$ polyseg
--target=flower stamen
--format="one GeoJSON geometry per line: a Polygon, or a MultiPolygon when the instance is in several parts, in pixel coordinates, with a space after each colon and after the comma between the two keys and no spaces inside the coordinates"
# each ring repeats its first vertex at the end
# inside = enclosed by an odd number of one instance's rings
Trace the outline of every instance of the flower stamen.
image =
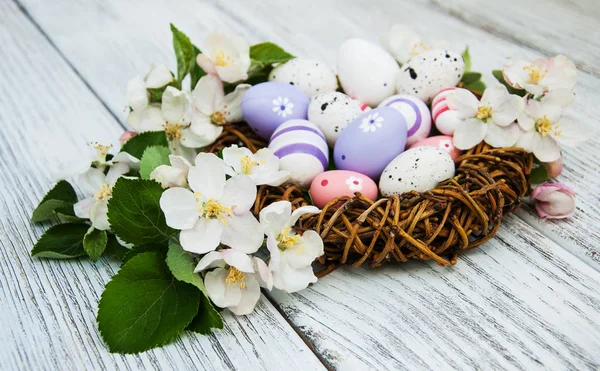
{"type": "Polygon", "coordinates": [[[182,125],[181,125],[177,123],[166,122],[162,125],[165,130],[166,135],[169,140],[180,139],[182,134],[181,132],[182,130],[182,125]]]}
{"type": "MultiPolygon", "coordinates": [[[[293,248],[295,244],[299,243],[301,241],[301,237],[295,234],[291,234],[291,227],[285,227],[276,238],[278,242],[278,248],[282,251],[293,248]]],[[[297,248],[303,249],[302,245],[297,248]]]]}
{"type": "Polygon", "coordinates": [[[112,189],[110,185],[106,184],[102,184],[99,191],[93,196],[96,200],[103,200],[111,196],[112,194],[112,189]]]}
{"type": "MultiPolygon", "coordinates": [[[[544,116],[544,117],[537,120],[535,126],[537,131],[544,137],[550,134],[553,128],[551,120],[545,115],[544,116]]],[[[561,134],[560,130],[555,132],[556,136],[561,134]]]]}
{"type": "Polygon", "coordinates": [[[211,124],[212,122],[214,125],[221,126],[227,124],[226,115],[226,113],[224,112],[215,112],[210,115],[211,124]]]}
{"type": "Polygon", "coordinates": [[[490,106],[479,106],[476,115],[476,117],[486,123],[488,119],[492,117],[492,107],[490,106]]]}
{"type": "Polygon", "coordinates": [[[228,225],[227,218],[231,216],[231,208],[225,206],[221,203],[213,199],[202,200],[200,192],[195,192],[194,194],[196,198],[198,212],[205,218],[210,219],[217,219],[221,221],[224,225],[228,225]]]}
{"type": "Polygon", "coordinates": [[[528,76],[529,80],[528,81],[529,84],[533,84],[534,85],[538,84],[540,80],[544,78],[547,74],[548,70],[545,68],[541,68],[530,65],[531,66],[526,66],[522,69],[529,71],[528,76]]]}
{"type": "Polygon", "coordinates": [[[260,165],[261,164],[255,161],[249,156],[242,156],[241,159],[241,167],[242,173],[248,175],[252,172],[253,168],[260,165]]]}
{"type": "Polygon", "coordinates": [[[236,285],[239,281],[239,285],[241,289],[245,289],[246,288],[246,284],[244,281],[244,273],[232,266],[230,266],[225,281],[227,285],[232,285],[230,284],[236,285]]]}
{"type": "Polygon", "coordinates": [[[217,50],[214,54],[215,63],[217,66],[224,67],[230,66],[232,64],[231,57],[222,50],[217,50]]]}

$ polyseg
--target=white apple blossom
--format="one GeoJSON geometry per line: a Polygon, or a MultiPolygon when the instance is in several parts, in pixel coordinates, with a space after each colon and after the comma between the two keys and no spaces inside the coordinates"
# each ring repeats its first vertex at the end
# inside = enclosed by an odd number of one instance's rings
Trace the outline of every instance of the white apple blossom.
{"type": "Polygon", "coordinates": [[[180,237],[180,242],[184,250],[198,254],[203,254],[214,250],[222,244],[246,253],[254,253],[263,243],[263,232],[257,220],[249,211],[255,200],[257,191],[254,183],[248,175],[238,175],[226,180],[225,163],[214,154],[200,153],[195,160],[195,165],[189,168],[187,181],[191,190],[181,187],[168,188],[162,195],[160,201],[160,206],[165,214],[167,226],[181,230],[180,237]]]}
{"type": "Polygon", "coordinates": [[[169,155],[169,160],[171,165],[161,165],[154,169],[150,174],[150,179],[161,183],[163,188],[181,187],[184,188],[188,187],[187,177],[189,168],[192,166],[190,162],[183,157],[174,155],[169,155]]]}
{"type": "Polygon", "coordinates": [[[252,257],[234,249],[223,250],[210,252],[201,259],[194,271],[196,273],[215,268],[205,274],[204,283],[209,297],[218,307],[227,308],[237,315],[246,315],[252,312],[260,297],[260,286],[271,289],[273,285],[273,278],[264,261],[256,257],[252,257]]]}
{"type": "Polygon", "coordinates": [[[99,169],[91,167],[84,173],[78,176],[77,183],[82,189],[86,197],[74,205],[74,212],[77,217],[86,219],[90,219],[94,228],[101,230],[110,230],[107,214],[108,210],[108,201],[112,196],[112,189],[117,180],[123,175],[129,172],[129,165],[125,163],[118,163],[110,167],[106,175],[99,169]]]}
{"type": "Polygon", "coordinates": [[[386,36],[384,36],[382,41],[385,47],[397,61],[403,64],[408,62],[411,58],[431,48],[424,43],[420,35],[413,30],[410,26],[402,24],[397,24],[392,26],[392,27],[386,36]]]}
{"type": "Polygon", "coordinates": [[[520,131],[518,126],[514,122],[523,109],[524,101],[521,97],[509,94],[505,86],[497,85],[486,89],[480,102],[473,93],[465,89],[458,88],[448,95],[446,101],[450,109],[454,110],[463,121],[458,125],[454,133],[454,144],[457,148],[465,150],[474,147],[483,140],[490,145],[496,147],[508,147],[514,145],[519,137],[520,131]]]}
{"type": "Polygon", "coordinates": [[[197,64],[208,74],[217,75],[223,81],[231,83],[248,79],[248,70],[251,64],[250,53],[250,46],[246,40],[242,37],[237,35],[227,36],[213,32],[208,35],[202,54],[197,55],[197,64]]]}
{"type": "Polygon", "coordinates": [[[546,59],[539,59],[532,62],[521,60],[511,61],[503,67],[503,76],[506,82],[511,86],[518,89],[524,89],[536,97],[553,90],[561,88],[571,90],[575,86],[576,80],[576,67],[574,63],[564,55],[558,55],[554,57],[546,59]]]}
{"type": "Polygon", "coordinates": [[[287,201],[278,201],[262,209],[260,213],[260,222],[267,236],[267,247],[270,252],[269,267],[273,273],[274,287],[291,293],[304,289],[310,284],[318,281],[311,265],[313,261],[324,253],[323,241],[317,232],[307,229],[301,236],[295,233],[293,226],[303,214],[315,214],[321,212],[316,206],[307,206],[301,207],[292,212],[291,203],[287,201]]]}
{"type": "Polygon", "coordinates": [[[206,75],[201,78],[194,89],[192,95],[193,106],[192,108],[191,127],[192,132],[203,139],[204,145],[212,144],[223,131],[223,125],[241,121],[243,117],[241,109],[241,102],[243,93],[251,87],[247,84],[241,84],[237,85],[234,91],[225,95],[222,81],[216,76],[212,75],[206,75]]]}
{"type": "Polygon", "coordinates": [[[289,171],[280,170],[279,158],[273,154],[272,150],[266,148],[262,148],[254,154],[247,148],[234,145],[223,149],[223,159],[227,165],[231,167],[233,171],[228,175],[239,174],[244,174],[249,176],[254,181],[256,185],[261,185],[266,184],[272,186],[278,186],[289,180],[290,176],[289,171]]]}
{"type": "Polygon", "coordinates": [[[518,123],[524,131],[517,142],[517,146],[533,153],[542,162],[552,162],[560,159],[560,145],[575,146],[584,140],[584,136],[585,131],[573,120],[568,117],[562,116],[564,109],[572,103],[574,96],[570,90],[561,88],[546,94],[539,101],[535,99],[529,99],[523,112],[518,118],[518,123]]]}
{"type": "Polygon", "coordinates": [[[127,105],[135,111],[142,111],[149,106],[149,94],[147,89],[162,88],[173,81],[173,76],[167,66],[162,64],[156,65],[152,64],[149,68],[148,72],[143,76],[136,76],[128,82],[126,95],[127,105]]]}

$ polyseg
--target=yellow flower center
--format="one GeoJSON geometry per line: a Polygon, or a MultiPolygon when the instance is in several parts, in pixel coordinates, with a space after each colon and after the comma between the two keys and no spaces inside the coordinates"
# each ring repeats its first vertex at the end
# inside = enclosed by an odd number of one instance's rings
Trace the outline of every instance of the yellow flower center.
{"type": "MultiPolygon", "coordinates": [[[[276,239],[278,243],[278,248],[282,251],[293,248],[295,244],[299,243],[301,241],[301,237],[295,234],[291,234],[291,228],[286,226],[281,232],[276,239]]],[[[297,247],[302,250],[303,249],[302,245],[297,247]]]]}
{"type": "Polygon", "coordinates": [[[484,122],[486,122],[492,115],[492,107],[490,106],[479,106],[476,115],[476,117],[484,122]]]}
{"type": "Polygon", "coordinates": [[[103,200],[111,196],[112,195],[112,191],[111,187],[107,184],[102,184],[99,191],[93,196],[96,200],[103,200]]]}
{"type": "Polygon", "coordinates": [[[253,168],[261,164],[257,162],[250,158],[250,156],[242,156],[241,159],[241,169],[243,174],[247,174],[247,175],[251,174],[253,168]]]}
{"type": "Polygon", "coordinates": [[[538,84],[540,80],[544,78],[547,74],[548,70],[545,68],[541,68],[533,66],[535,65],[532,65],[524,67],[524,70],[529,71],[528,77],[529,77],[528,83],[531,84],[538,84]]]}
{"type": "Polygon", "coordinates": [[[413,56],[415,56],[425,51],[427,51],[431,49],[430,47],[426,45],[422,42],[418,42],[420,43],[413,44],[410,54],[413,56]]]}
{"type": "Polygon", "coordinates": [[[97,142],[96,142],[92,144],[92,147],[97,151],[98,157],[105,158],[108,153],[109,149],[112,148],[112,144],[107,146],[106,145],[102,145],[97,142]]]}
{"type": "Polygon", "coordinates": [[[231,216],[231,209],[225,206],[221,203],[213,199],[210,199],[203,201],[199,192],[195,193],[197,205],[197,209],[201,214],[204,218],[211,219],[217,219],[221,221],[224,225],[228,225],[226,218],[231,216]]]}
{"type": "Polygon", "coordinates": [[[231,285],[231,284],[235,285],[239,283],[240,288],[244,289],[246,287],[246,283],[244,281],[244,273],[232,266],[230,266],[225,281],[227,285],[231,285]]]}
{"type": "Polygon", "coordinates": [[[220,126],[227,124],[227,121],[224,112],[213,112],[215,113],[211,114],[210,119],[213,124],[220,126]]]}
{"type": "Polygon", "coordinates": [[[231,57],[222,50],[219,50],[214,53],[215,64],[218,66],[222,67],[226,67],[231,65],[232,63],[231,57]]]}
{"type": "Polygon", "coordinates": [[[166,135],[169,140],[180,139],[181,135],[182,125],[175,123],[165,122],[163,125],[166,135]]]}
{"type": "Polygon", "coordinates": [[[559,136],[563,133],[558,129],[560,129],[560,125],[553,125],[550,119],[545,115],[544,116],[544,117],[537,120],[535,126],[536,130],[544,137],[550,134],[554,131],[553,135],[557,136],[559,136]]]}

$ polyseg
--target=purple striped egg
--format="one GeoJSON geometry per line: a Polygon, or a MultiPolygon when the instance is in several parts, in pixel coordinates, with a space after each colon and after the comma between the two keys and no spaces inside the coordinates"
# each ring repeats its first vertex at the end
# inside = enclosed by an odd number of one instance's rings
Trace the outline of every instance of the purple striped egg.
{"type": "Polygon", "coordinates": [[[430,110],[424,102],[418,98],[410,95],[394,95],[384,100],[378,107],[390,107],[395,109],[403,115],[407,125],[407,146],[410,146],[415,143],[427,138],[431,130],[432,122],[430,110]]]}
{"type": "Polygon", "coordinates": [[[292,182],[297,185],[304,188],[308,188],[315,177],[326,170],[328,166],[329,156],[328,148],[325,137],[319,128],[314,124],[306,120],[298,119],[293,119],[285,122],[276,129],[270,138],[269,147],[280,160],[280,168],[290,172],[292,182]]]}
{"type": "Polygon", "coordinates": [[[266,139],[268,139],[279,125],[291,119],[306,119],[310,100],[308,96],[296,86],[274,81],[270,81],[253,86],[245,92],[242,98],[241,107],[244,119],[256,133],[266,139]]]}

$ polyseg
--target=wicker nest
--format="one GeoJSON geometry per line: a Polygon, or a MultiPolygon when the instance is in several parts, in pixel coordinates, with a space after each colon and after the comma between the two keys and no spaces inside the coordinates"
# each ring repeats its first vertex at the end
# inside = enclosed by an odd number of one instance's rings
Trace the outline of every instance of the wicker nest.
{"type": "MultiPolygon", "coordinates": [[[[367,262],[373,268],[389,262],[405,262],[410,259],[427,260],[432,259],[441,265],[455,264],[458,253],[475,248],[485,243],[497,233],[504,215],[518,209],[520,201],[530,188],[530,174],[533,162],[531,154],[520,148],[508,148],[496,149],[482,143],[461,156],[456,162],[456,176],[439,184],[434,190],[425,192],[412,192],[371,201],[357,192],[354,197],[340,197],[328,203],[320,214],[303,216],[297,225],[298,232],[313,229],[322,236],[325,246],[325,254],[318,260],[324,267],[316,276],[323,276],[345,263],[357,267],[367,262]]],[[[306,192],[294,185],[280,187],[260,186],[253,212],[258,217],[259,210],[271,203],[282,200],[290,201],[294,209],[309,204],[306,192]]],[[[217,154],[222,148],[235,144],[247,147],[254,152],[267,145],[262,139],[257,137],[247,125],[226,126],[220,137],[207,151],[217,154]]]]}

